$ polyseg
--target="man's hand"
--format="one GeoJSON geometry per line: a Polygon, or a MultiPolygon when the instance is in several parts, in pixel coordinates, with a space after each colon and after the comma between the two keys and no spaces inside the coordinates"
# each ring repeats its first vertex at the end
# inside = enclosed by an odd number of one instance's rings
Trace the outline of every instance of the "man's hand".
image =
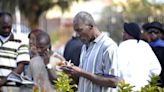
{"type": "Polygon", "coordinates": [[[43,52],[43,53],[41,57],[43,57],[44,61],[44,64],[47,65],[49,63],[49,59],[51,55],[49,52],[50,51],[47,51],[43,52]]]}
{"type": "Polygon", "coordinates": [[[79,77],[83,77],[99,85],[107,87],[113,87],[113,88],[117,86],[119,81],[119,79],[115,77],[105,77],[101,75],[91,74],[93,73],[87,72],[76,66],[70,66],[66,65],[68,66],[62,66],[61,69],[66,73],[71,75],[71,77],[76,77],[74,76],[79,77]]]}
{"type": "Polygon", "coordinates": [[[61,66],[61,69],[66,73],[71,74],[71,76],[78,76],[78,77],[82,75],[83,71],[82,69],[76,66],[61,66]]]}

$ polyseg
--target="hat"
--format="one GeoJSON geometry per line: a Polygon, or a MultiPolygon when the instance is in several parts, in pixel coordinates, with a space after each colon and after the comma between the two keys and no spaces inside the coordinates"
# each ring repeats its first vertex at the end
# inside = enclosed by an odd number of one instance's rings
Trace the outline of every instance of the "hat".
{"type": "Polygon", "coordinates": [[[133,23],[124,23],[124,28],[125,32],[126,32],[130,35],[134,37],[135,39],[139,40],[140,38],[141,33],[140,28],[138,25],[139,24],[133,23]]]}
{"type": "Polygon", "coordinates": [[[143,30],[146,31],[148,30],[148,26],[151,24],[148,22],[147,22],[143,24],[142,27],[143,30]]]}
{"type": "Polygon", "coordinates": [[[157,29],[162,32],[164,32],[164,30],[162,24],[159,22],[151,22],[153,23],[149,23],[145,28],[147,30],[153,28],[157,29]]]}

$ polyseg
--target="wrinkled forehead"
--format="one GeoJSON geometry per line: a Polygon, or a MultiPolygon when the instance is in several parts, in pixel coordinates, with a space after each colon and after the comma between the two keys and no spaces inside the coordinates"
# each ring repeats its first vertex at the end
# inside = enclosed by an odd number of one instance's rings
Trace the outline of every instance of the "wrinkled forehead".
{"type": "Polygon", "coordinates": [[[80,19],[77,19],[73,21],[73,25],[74,29],[80,28],[84,26],[85,24],[85,22],[84,21],[80,19]]]}

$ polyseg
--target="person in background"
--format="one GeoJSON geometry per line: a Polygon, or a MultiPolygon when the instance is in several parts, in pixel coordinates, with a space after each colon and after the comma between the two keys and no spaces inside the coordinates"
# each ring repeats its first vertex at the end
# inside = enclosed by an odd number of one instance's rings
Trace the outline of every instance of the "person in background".
{"type": "MultiPolygon", "coordinates": [[[[36,55],[38,55],[38,52],[36,46],[36,39],[39,33],[40,35],[41,32],[45,32],[43,30],[39,29],[35,29],[31,31],[28,36],[29,40],[29,44],[30,56],[31,58],[36,55]]],[[[64,57],[63,57],[57,53],[55,52],[54,51],[54,56],[60,58],[61,60],[65,60],[64,57]]],[[[51,48],[51,43],[50,43],[48,48],[51,52],[52,51],[51,48]]]]}
{"type": "MultiPolygon", "coordinates": [[[[24,66],[25,65],[29,63],[30,59],[28,52],[29,54],[29,52],[27,44],[25,44],[19,40],[15,39],[11,31],[12,25],[12,15],[10,13],[6,12],[0,12],[0,87],[2,87],[2,92],[9,92],[10,89],[11,91],[10,85],[16,86],[15,83],[11,82],[7,80],[7,76],[12,72],[19,74],[21,74],[23,72],[24,66]]],[[[17,91],[19,90],[15,91],[13,88],[13,92],[19,92],[17,91]]]]}
{"type": "Polygon", "coordinates": [[[117,44],[110,38],[106,35],[100,32],[96,26],[96,25],[93,18],[88,12],[83,11],[81,12],[80,12],[74,17],[73,22],[73,26],[76,33],[79,38],[84,44],[82,48],[81,56],[80,57],[80,63],[79,67],[75,66],[67,65],[61,67],[62,70],[63,68],[63,71],[71,75],[75,78],[79,78],[78,92],[99,92],[103,91],[107,92],[109,87],[110,88],[112,88],[108,90],[114,90],[117,85],[119,81],[120,80],[116,77],[118,73],[117,72],[117,44]]]}
{"type": "Polygon", "coordinates": [[[31,58],[36,55],[37,55],[36,41],[36,37],[39,36],[37,35],[43,31],[39,29],[34,29],[36,30],[32,30],[29,34],[28,36],[29,40],[29,44],[30,58],[31,58]]]}
{"type": "Polygon", "coordinates": [[[163,44],[163,42],[161,38],[162,36],[163,31],[162,24],[159,22],[152,22],[150,23],[145,23],[142,27],[144,31],[143,34],[147,34],[147,38],[146,36],[147,39],[145,39],[150,45],[155,44],[159,44],[159,43],[163,44]]]}
{"type": "MultiPolygon", "coordinates": [[[[70,40],[66,43],[64,51],[64,57],[66,60],[67,61],[68,61],[75,65],[75,66],[79,66],[80,60],[81,49],[83,44],[79,38],[77,37],[75,32],[73,32],[73,34],[70,40]]],[[[77,88],[73,88],[75,92],[77,89],[77,88]]],[[[77,83],[78,85],[78,81],[79,79],[75,80],[77,81],[76,85],[77,83]]]]}
{"type": "MultiPolygon", "coordinates": [[[[29,52],[30,58],[31,58],[37,55],[36,42],[36,36],[41,32],[43,31],[39,29],[34,29],[36,30],[32,30],[28,35],[29,43],[29,52]]],[[[26,77],[28,70],[29,64],[27,64],[28,65],[25,65],[24,70],[24,74],[26,77]]],[[[30,79],[32,78],[30,77],[29,77],[30,79]]]]}
{"type": "Polygon", "coordinates": [[[148,43],[147,43],[140,38],[141,34],[140,28],[139,28],[138,24],[131,22],[133,23],[124,23],[123,41],[119,46],[118,51],[118,66],[120,74],[120,77],[124,79],[126,84],[127,83],[130,84],[132,86],[134,86],[133,90],[136,91],[141,89],[139,88],[146,86],[144,85],[148,84],[148,80],[150,80],[150,76],[155,75],[159,75],[161,71],[161,67],[159,62],[156,56],[151,48],[148,43]]]}
{"type": "MultiPolygon", "coordinates": [[[[161,34],[161,39],[164,40],[164,31],[162,31],[161,34]]],[[[164,22],[162,25],[162,29],[164,30],[164,22]]]]}
{"type": "Polygon", "coordinates": [[[64,53],[64,57],[66,60],[67,61],[71,60],[71,61],[74,65],[79,66],[80,59],[81,49],[83,44],[79,38],[77,37],[75,32],[74,32],[71,39],[66,43],[64,53]]]}
{"type": "Polygon", "coordinates": [[[141,39],[145,41],[146,42],[150,42],[151,40],[151,38],[147,30],[147,26],[151,24],[148,22],[146,24],[145,22],[142,26],[142,30],[141,39]]]}
{"type": "Polygon", "coordinates": [[[53,91],[50,80],[48,74],[48,72],[46,68],[46,64],[49,62],[49,58],[48,58],[50,54],[51,53],[49,48],[50,40],[49,35],[45,32],[41,30],[36,30],[35,32],[35,30],[31,32],[29,36],[30,47],[32,54],[32,56],[29,67],[29,72],[28,70],[27,76],[32,77],[35,83],[35,85],[39,87],[39,90],[51,92],[53,92],[53,91]]]}
{"type": "Polygon", "coordinates": [[[148,23],[150,24],[146,26],[145,29],[148,33],[149,37],[150,35],[151,40],[149,41],[149,45],[151,46],[159,61],[161,65],[162,69],[161,73],[160,74],[160,79],[161,77],[160,83],[159,81],[161,87],[164,87],[164,69],[163,71],[164,67],[164,56],[163,58],[164,52],[164,39],[163,41],[162,36],[164,32],[164,30],[161,23],[159,22],[151,22],[153,23],[148,23]]]}
{"type": "Polygon", "coordinates": [[[55,71],[55,65],[56,65],[61,62],[66,60],[63,57],[56,53],[53,54],[53,53],[51,49],[51,45],[50,47],[51,41],[49,35],[45,32],[39,29],[32,31],[29,35],[29,40],[30,46],[34,46],[32,47],[30,47],[30,49],[32,53],[31,62],[30,60],[29,70],[27,74],[28,77],[32,77],[34,81],[39,88],[39,90],[51,92],[54,92],[54,88],[53,90],[51,83],[57,78],[55,71]],[[50,58],[54,57],[53,58],[53,59],[50,58]]]}

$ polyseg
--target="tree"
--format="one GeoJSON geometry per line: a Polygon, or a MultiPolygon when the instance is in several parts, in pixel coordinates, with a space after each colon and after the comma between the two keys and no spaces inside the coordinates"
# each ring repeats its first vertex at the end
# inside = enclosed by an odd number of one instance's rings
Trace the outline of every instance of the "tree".
{"type": "MultiPolygon", "coordinates": [[[[164,8],[162,4],[155,4],[155,3],[153,4],[148,2],[148,0],[126,0],[126,2],[122,2],[114,3],[113,1],[113,6],[116,7],[120,6],[121,7],[123,8],[122,12],[124,16],[124,19],[127,21],[134,21],[140,23],[142,23],[146,21],[151,21],[160,16],[164,16],[162,13],[164,12],[164,8]],[[152,18],[152,20],[148,19],[151,18],[152,18]]],[[[160,21],[162,20],[158,19],[156,20],[160,21]]]]}
{"type": "Polygon", "coordinates": [[[98,22],[98,26],[101,31],[104,31],[109,32],[111,38],[119,44],[121,40],[121,31],[122,27],[123,19],[122,13],[119,13],[115,11],[114,12],[115,8],[113,11],[112,6],[108,6],[107,8],[106,6],[102,12],[100,21],[98,22]]]}
{"type": "Polygon", "coordinates": [[[22,15],[26,16],[25,17],[29,22],[31,28],[33,28],[37,27],[39,22],[39,18],[43,13],[51,8],[56,5],[60,7],[63,13],[66,10],[68,10],[70,5],[73,1],[79,1],[77,0],[13,0],[15,1],[11,0],[0,0],[0,6],[2,10],[0,11],[9,11],[13,13],[16,6],[18,6],[20,8],[22,15]]]}
{"type": "Polygon", "coordinates": [[[139,25],[144,23],[147,22],[155,21],[159,21],[163,23],[164,22],[163,18],[164,16],[163,11],[164,13],[164,8],[162,4],[153,4],[146,1],[148,0],[112,0],[111,4],[104,9],[101,15],[102,15],[102,17],[98,24],[99,25],[101,30],[109,32],[111,37],[118,43],[121,41],[122,35],[121,37],[121,32],[123,29],[123,23],[126,22],[135,22],[139,24],[139,25]]]}
{"type": "Polygon", "coordinates": [[[12,2],[12,0],[0,0],[0,11],[8,11],[12,13],[14,13],[10,11],[12,11],[16,10],[15,9],[16,2],[12,2]]]}

